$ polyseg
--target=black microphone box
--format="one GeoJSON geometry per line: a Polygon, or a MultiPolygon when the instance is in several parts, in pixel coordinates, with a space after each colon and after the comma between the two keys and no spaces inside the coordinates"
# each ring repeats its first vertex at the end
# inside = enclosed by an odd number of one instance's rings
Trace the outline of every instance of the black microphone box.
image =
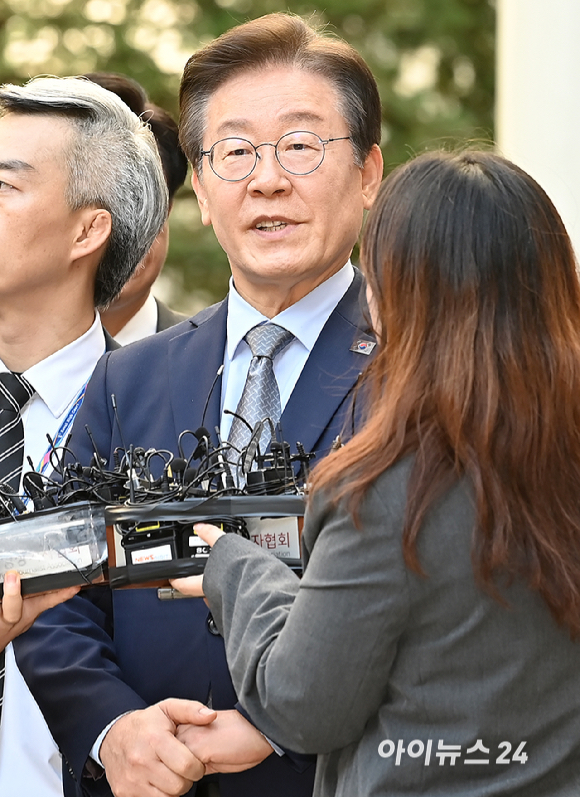
{"type": "Polygon", "coordinates": [[[160,502],[155,504],[106,507],[106,521],[108,526],[109,560],[108,578],[112,587],[124,587],[203,573],[211,549],[194,533],[194,524],[200,522],[212,523],[224,529],[241,534],[283,560],[294,570],[301,571],[300,534],[305,507],[304,497],[298,495],[262,495],[256,496],[228,496],[188,499],[178,502],[160,502]]]}

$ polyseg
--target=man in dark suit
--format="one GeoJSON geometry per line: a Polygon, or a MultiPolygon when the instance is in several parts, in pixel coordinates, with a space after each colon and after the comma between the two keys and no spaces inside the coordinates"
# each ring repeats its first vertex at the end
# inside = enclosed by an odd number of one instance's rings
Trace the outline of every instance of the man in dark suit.
{"type": "MultiPolygon", "coordinates": [[[[167,212],[166,185],[152,132],[113,94],[87,81],[74,78],[38,78],[23,86],[0,86],[0,383],[0,480],[19,493],[27,460],[40,473],[51,474],[47,433],[60,445],[65,441],[96,362],[113,343],[105,334],[94,306],[106,305],[118,292],[163,226],[167,212]]],[[[18,671],[9,641],[27,628],[42,609],[72,594],[70,589],[59,595],[18,599],[18,579],[14,573],[5,582],[7,598],[0,613],[0,794],[62,795],[60,757],[42,717],[18,671]],[[5,691],[2,703],[5,659],[6,665],[5,691]]]]}
{"type": "MultiPolygon", "coordinates": [[[[250,360],[272,359],[284,438],[324,455],[352,415],[351,393],[373,343],[361,313],[362,278],[348,260],[381,178],[380,105],[376,84],[366,64],[347,44],[317,33],[297,17],[276,13],[235,28],[190,58],[181,85],[180,141],[194,168],[193,182],[204,224],[211,224],[232,265],[232,281],[227,299],[172,329],[105,357],[97,367],[70,445],[83,463],[92,456],[92,445],[83,428],[89,425],[99,453],[111,463],[115,447],[124,443],[176,451],[182,430],[218,426],[224,440],[232,434],[230,414],[243,403],[250,360]],[[276,353],[257,355],[251,348],[254,330],[274,326],[282,336],[276,353]]],[[[154,704],[168,696],[211,702],[218,718],[204,729],[180,726],[174,732],[206,765],[209,776],[190,794],[230,797],[307,797],[312,791],[313,769],[276,750],[237,709],[222,642],[202,600],[161,601],[152,588],[115,591],[97,590],[44,615],[18,647],[18,660],[66,759],[71,778],[65,793],[138,797],[181,794],[185,782],[177,780],[162,752],[170,731],[154,704]],[[97,781],[99,763],[107,776],[97,781]]]]}

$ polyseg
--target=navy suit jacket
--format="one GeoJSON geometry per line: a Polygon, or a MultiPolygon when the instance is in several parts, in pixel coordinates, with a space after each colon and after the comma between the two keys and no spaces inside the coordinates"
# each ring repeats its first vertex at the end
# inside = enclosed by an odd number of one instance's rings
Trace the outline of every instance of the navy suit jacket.
{"type": "MultiPolygon", "coordinates": [[[[208,609],[201,599],[159,601],[156,589],[132,589],[112,591],[105,587],[96,587],[42,615],[28,632],[15,642],[17,661],[65,758],[65,795],[112,795],[104,778],[95,782],[82,774],[92,745],[109,722],[126,711],[143,708],[167,697],[179,697],[207,702],[210,692],[214,709],[232,709],[237,702],[226,663],[223,640],[210,630],[208,609]]],[[[215,379],[225,351],[227,302],[223,302],[166,331],[105,355],[97,366],[76,421],[70,447],[79,461],[87,465],[94,451],[84,426],[88,424],[100,454],[112,462],[114,448],[123,444],[168,449],[178,455],[177,440],[181,431],[203,425],[212,430],[220,421],[220,383],[215,379]],[[115,395],[118,419],[113,410],[111,394],[115,395]]],[[[369,357],[352,349],[357,340],[372,340],[362,313],[362,276],[357,272],[353,283],[324,326],[280,419],[284,437],[294,449],[296,441],[323,456],[344,426],[352,426],[352,391],[369,357]]],[[[274,753],[258,766],[245,772],[219,776],[222,797],[308,797],[312,790],[314,765],[300,772],[274,753]]]]}

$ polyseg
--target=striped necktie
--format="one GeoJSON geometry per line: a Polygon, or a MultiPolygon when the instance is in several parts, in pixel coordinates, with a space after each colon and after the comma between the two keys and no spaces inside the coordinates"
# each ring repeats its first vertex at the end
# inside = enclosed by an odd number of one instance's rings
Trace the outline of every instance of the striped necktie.
{"type": "MultiPolygon", "coordinates": [[[[35,392],[31,385],[22,376],[10,372],[0,373],[0,482],[6,483],[15,491],[19,490],[23,462],[24,444],[24,430],[21,415],[21,410],[35,392]]],[[[5,655],[3,649],[0,653],[0,717],[2,711],[5,668],[5,655]]]]}
{"type": "MultiPolygon", "coordinates": [[[[273,323],[267,323],[252,328],[244,338],[248,344],[252,353],[252,357],[243,391],[236,412],[246,423],[235,417],[227,441],[239,451],[247,446],[251,436],[250,427],[254,428],[259,422],[268,419],[274,426],[279,422],[281,415],[280,393],[273,369],[273,360],[295,338],[291,332],[273,323]]],[[[259,443],[261,452],[265,451],[271,439],[271,428],[268,422],[264,427],[259,443]]]]}
{"type": "Polygon", "coordinates": [[[24,430],[21,417],[21,410],[34,394],[34,388],[21,375],[10,372],[0,373],[0,482],[8,483],[15,491],[19,490],[23,462],[24,444],[24,430]]]}

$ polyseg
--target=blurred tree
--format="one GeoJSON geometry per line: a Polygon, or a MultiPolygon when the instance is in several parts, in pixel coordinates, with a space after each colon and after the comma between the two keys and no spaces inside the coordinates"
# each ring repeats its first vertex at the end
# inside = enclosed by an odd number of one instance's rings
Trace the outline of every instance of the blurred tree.
{"type": "MultiPolygon", "coordinates": [[[[387,170],[427,147],[461,143],[467,139],[490,140],[493,136],[495,0],[327,0],[318,7],[309,2],[273,0],[0,0],[0,82],[21,82],[37,74],[67,75],[102,70],[128,74],[144,85],[153,101],[176,114],[179,79],[186,60],[197,48],[237,23],[274,11],[289,11],[315,19],[349,41],[366,59],[377,78],[383,102],[383,147],[387,170]]],[[[188,185],[178,195],[171,222],[171,244],[166,272],[173,289],[170,299],[175,307],[190,311],[225,295],[229,271],[226,260],[210,229],[201,227],[194,197],[188,185]]]]}

